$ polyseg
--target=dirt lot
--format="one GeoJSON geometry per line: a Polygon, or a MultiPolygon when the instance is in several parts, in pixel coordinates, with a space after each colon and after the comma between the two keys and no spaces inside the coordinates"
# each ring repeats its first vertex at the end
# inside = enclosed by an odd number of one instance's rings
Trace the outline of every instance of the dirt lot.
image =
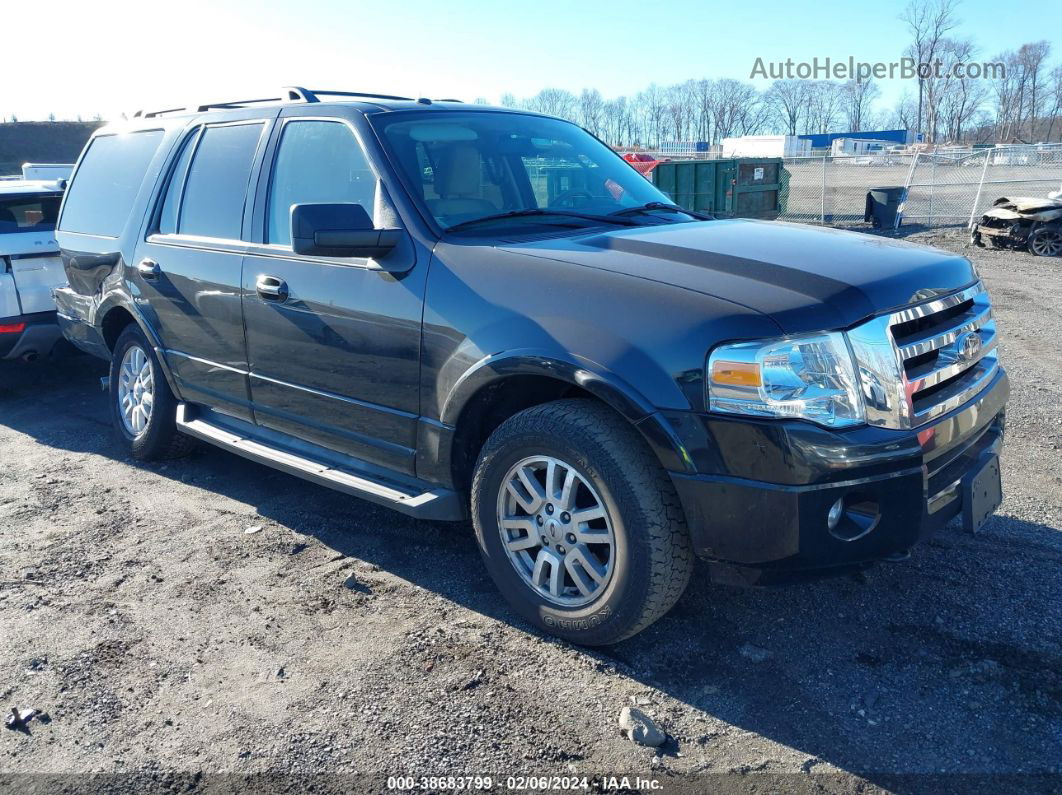
{"type": "MultiPolygon", "coordinates": [[[[136,773],[104,780],[119,788],[170,787],[202,788],[233,773],[267,773],[269,788],[289,786],[298,774],[494,775],[500,792],[509,773],[597,776],[614,773],[658,780],[665,791],[745,788],[847,791],[955,789],[990,780],[956,773],[995,774],[996,789],[1062,788],[1062,346],[1062,265],[1025,254],[973,251],[995,300],[1013,392],[1004,462],[1005,503],[981,536],[950,527],[903,563],[882,565],[867,574],[776,590],[738,590],[705,584],[702,571],[673,612],[644,634],[607,650],[587,651],[540,635],[512,616],[483,572],[469,527],[417,522],[206,447],[185,460],[144,466],[123,457],[110,433],[104,396],[96,385],[104,365],[85,356],[63,366],[4,367],[0,378],[0,705],[45,710],[49,719],[0,733],[0,773],[136,773]],[[636,702],[672,736],[661,752],[633,745],[617,731],[618,711],[636,702]]],[[[384,781],[347,775],[313,780],[317,790],[384,791],[384,781]]],[[[958,249],[965,240],[956,233],[920,234],[913,239],[958,249]]]]}

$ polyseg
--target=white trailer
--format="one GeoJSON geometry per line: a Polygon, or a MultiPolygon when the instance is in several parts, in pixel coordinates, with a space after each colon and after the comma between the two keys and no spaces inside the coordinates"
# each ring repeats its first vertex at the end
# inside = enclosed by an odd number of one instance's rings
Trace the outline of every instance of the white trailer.
{"type": "Polygon", "coordinates": [[[846,138],[833,139],[831,146],[831,156],[854,156],[884,153],[889,142],[872,139],[846,138]]]}
{"type": "Polygon", "coordinates": [[[809,156],[811,152],[811,141],[797,136],[783,135],[758,135],[727,138],[722,139],[722,149],[723,157],[796,157],[809,156]]]}

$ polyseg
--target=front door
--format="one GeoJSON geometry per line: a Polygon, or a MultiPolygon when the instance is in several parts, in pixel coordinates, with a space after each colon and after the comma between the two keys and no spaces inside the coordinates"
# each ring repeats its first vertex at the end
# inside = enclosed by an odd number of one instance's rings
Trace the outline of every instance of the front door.
{"type": "Polygon", "coordinates": [[[425,268],[419,267],[397,275],[381,271],[369,260],[302,257],[293,253],[290,238],[290,207],[295,204],[322,202],[360,203],[374,215],[378,180],[352,128],[342,119],[282,118],[271,160],[262,244],[249,253],[244,262],[243,296],[251,395],[256,423],[374,464],[412,474],[419,402],[419,357],[425,268]]]}
{"type": "Polygon", "coordinates": [[[246,245],[241,241],[248,187],[258,150],[265,144],[270,122],[259,117],[203,126],[192,130],[183,140],[145,242],[138,247],[131,278],[142,294],[145,314],[160,339],[170,368],[185,399],[245,419],[251,419],[241,299],[242,263],[246,245]]]}

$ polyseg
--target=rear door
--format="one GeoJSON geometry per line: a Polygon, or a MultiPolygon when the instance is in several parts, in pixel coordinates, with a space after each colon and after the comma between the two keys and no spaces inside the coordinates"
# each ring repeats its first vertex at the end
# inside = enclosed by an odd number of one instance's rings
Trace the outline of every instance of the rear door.
{"type": "Polygon", "coordinates": [[[144,242],[137,249],[132,279],[143,295],[145,313],[161,340],[167,360],[185,398],[243,419],[251,419],[241,297],[245,218],[249,216],[247,196],[276,112],[246,111],[220,121],[193,126],[180,142],[152,215],[144,242]]]}
{"type": "Polygon", "coordinates": [[[412,243],[388,257],[407,257],[411,270],[398,274],[385,272],[366,259],[342,259],[298,256],[291,250],[290,209],[293,204],[316,202],[348,202],[362,204],[379,226],[394,226],[396,221],[380,219],[388,205],[375,170],[351,122],[339,116],[309,118],[282,114],[259,184],[261,203],[259,243],[244,261],[244,306],[251,391],[256,423],[393,470],[412,473],[419,402],[419,364],[422,305],[426,267],[413,267],[412,243]],[[284,287],[279,296],[258,288],[261,280],[284,287]]]}

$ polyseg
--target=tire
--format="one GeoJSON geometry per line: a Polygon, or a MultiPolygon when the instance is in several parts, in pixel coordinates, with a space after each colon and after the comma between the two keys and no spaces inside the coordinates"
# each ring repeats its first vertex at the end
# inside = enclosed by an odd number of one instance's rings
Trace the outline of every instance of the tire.
{"type": "Polygon", "coordinates": [[[120,333],[112,353],[109,383],[110,408],[115,432],[121,443],[133,458],[146,461],[174,458],[185,455],[195,447],[195,439],[177,431],[175,420],[177,401],[166,381],[154,351],[143,332],[136,323],[131,323],[120,333]],[[150,393],[150,412],[139,412],[135,420],[123,414],[123,399],[130,390],[134,393],[134,401],[142,407],[148,405],[143,395],[150,393]],[[132,380],[122,368],[128,357],[131,368],[144,375],[132,380]],[[143,360],[141,369],[134,366],[143,360]],[[123,377],[126,391],[123,395],[123,377]]]}
{"type": "Polygon", "coordinates": [[[1062,227],[1056,226],[1046,226],[1035,229],[1029,236],[1027,242],[1027,247],[1030,252],[1037,256],[1057,257],[1062,255],[1062,227]]]}
{"type": "Polygon", "coordinates": [[[482,448],[473,477],[471,503],[477,540],[488,572],[513,609],[537,628],[578,644],[592,646],[614,644],[643,630],[666,613],[681,596],[691,576],[694,560],[684,515],[670,479],[633,426],[604,406],[582,398],[540,405],[517,414],[498,427],[482,448]],[[535,573],[544,554],[548,560],[563,561],[556,590],[546,594],[555,581],[542,570],[545,583],[536,588],[535,573]],[[529,505],[538,504],[518,472],[534,478],[539,506],[533,514],[517,496],[518,492],[529,505]],[[550,458],[556,463],[552,496],[546,486],[550,458]],[[592,553],[600,582],[588,576],[587,555],[592,553]],[[502,535],[514,545],[526,548],[511,553],[502,535]],[[571,490],[559,486],[573,472],[571,490]],[[576,574],[591,591],[576,588],[576,574]],[[583,522],[578,518],[603,513],[602,517],[583,522]],[[542,534],[530,549],[533,530],[542,534]],[[611,546],[601,540],[611,531],[611,546]],[[572,555],[580,558],[568,569],[572,555]],[[558,513],[545,513],[553,506],[558,513]]]}

